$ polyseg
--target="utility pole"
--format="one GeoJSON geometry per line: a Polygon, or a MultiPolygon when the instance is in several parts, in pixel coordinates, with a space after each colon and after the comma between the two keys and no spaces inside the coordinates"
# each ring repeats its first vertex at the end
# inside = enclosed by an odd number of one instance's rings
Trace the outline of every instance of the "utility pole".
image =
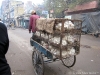
{"type": "Polygon", "coordinates": [[[18,4],[16,5],[17,7],[17,17],[19,13],[18,12],[18,4]]]}
{"type": "Polygon", "coordinates": [[[10,23],[10,0],[8,0],[8,8],[9,12],[8,10],[9,18],[9,25],[10,23]]]}

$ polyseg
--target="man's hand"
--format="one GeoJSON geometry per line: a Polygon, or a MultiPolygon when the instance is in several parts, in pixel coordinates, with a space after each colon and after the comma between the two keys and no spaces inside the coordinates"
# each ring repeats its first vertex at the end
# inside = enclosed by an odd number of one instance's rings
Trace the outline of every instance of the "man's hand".
{"type": "Polygon", "coordinates": [[[28,32],[31,33],[31,31],[28,32]]]}

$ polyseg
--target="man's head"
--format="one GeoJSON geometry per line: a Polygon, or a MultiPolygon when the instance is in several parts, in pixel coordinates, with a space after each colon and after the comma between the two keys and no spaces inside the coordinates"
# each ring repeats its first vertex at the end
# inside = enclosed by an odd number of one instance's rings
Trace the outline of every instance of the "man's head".
{"type": "Polygon", "coordinates": [[[34,9],[31,13],[31,15],[37,14],[36,13],[36,11],[34,9]]]}

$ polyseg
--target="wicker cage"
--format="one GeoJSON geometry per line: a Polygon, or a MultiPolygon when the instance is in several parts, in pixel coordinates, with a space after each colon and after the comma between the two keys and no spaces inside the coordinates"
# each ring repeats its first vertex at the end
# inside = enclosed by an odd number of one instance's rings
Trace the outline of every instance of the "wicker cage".
{"type": "MultiPolygon", "coordinates": [[[[80,53],[80,41],[81,35],[82,21],[80,20],[62,19],[43,19],[40,21],[36,21],[40,23],[37,23],[38,26],[36,27],[40,27],[38,29],[46,31],[44,32],[48,34],[47,35],[43,37],[43,36],[40,35],[39,37],[41,38],[42,36],[42,42],[43,40],[45,45],[46,43],[46,48],[48,44],[48,47],[51,47],[47,49],[49,49],[49,50],[52,54],[62,57],[67,57],[69,52],[70,55],[72,49],[72,52],[74,49],[75,53],[74,54],[76,55],[80,53]],[[57,40],[54,39],[56,37],[60,38],[59,40],[55,39],[57,40]],[[56,44],[56,41],[60,41],[58,42],[56,44]],[[53,38],[53,39],[52,41],[51,38],[53,38]],[[40,24],[41,22],[42,24],[40,24]],[[42,27],[40,26],[42,25],[42,27]],[[41,25],[38,25],[39,24],[41,25]],[[53,37],[50,37],[51,36],[53,37]],[[46,38],[47,37],[49,38],[46,38]]],[[[40,32],[41,34],[41,31],[40,32]]],[[[43,35],[43,32],[42,33],[43,35]]]]}

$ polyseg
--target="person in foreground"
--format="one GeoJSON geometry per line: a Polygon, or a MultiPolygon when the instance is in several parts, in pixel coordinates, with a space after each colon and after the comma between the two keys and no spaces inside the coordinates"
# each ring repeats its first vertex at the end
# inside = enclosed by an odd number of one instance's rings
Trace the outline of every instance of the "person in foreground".
{"type": "Polygon", "coordinates": [[[33,9],[33,11],[31,13],[29,24],[29,32],[30,34],[32,30],[33,35],[31,36],[33,37],[37,29],[36,28],[36,21],[39,17],[40,18],[36,13],[33,9]]]}
{"type": "Polygon", "coordinates": [[[6,25],[0,22],[0,75],[11,75],[11,72],[9,64],[7,62],[5,55],[7,53],[9,45],[9,40],[6,26],[4,26],[6,25]]]}

